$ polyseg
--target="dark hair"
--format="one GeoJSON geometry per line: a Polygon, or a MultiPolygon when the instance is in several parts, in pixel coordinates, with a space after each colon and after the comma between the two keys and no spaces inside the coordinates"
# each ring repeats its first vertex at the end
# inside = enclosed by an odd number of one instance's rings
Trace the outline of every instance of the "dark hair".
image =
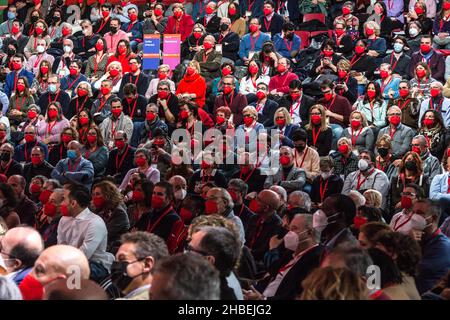
{"type": "Polygon", "coordinates": [[[22,265],[21,267],[26,268],[33,267],[35,262],[39,256],[41,251],[35,248],[29,248],[27,247],[27,243],[18,243],[13,247],[9,253],[10,256],[15,258],[21,261],[22,265]]]}
{"type": "Polygon", "coordinates": [[[381,221],[382,216],[382,212],[380,208],[364,206],[362,206],[358,208],[358,209],[363,216],[367,218],[369,222],[376,221],[381,221]]]}
{"type": "Polygon", "coordinates": [[[137,61],[138,64],[142,64],[142,59],[138,56],[134,56],[136,57],[132,57],[128,60],[131,61],[133,59],[137,61]]]}
{"type": "Polygon", "coordinates": [[[186,254],[179,254],[165,257],[158,261],[152,270],[152,274],[160,273],[166,275],[165,279],[166,283],[164,287],[160,292],[160,296],[153,297],[160,300],[219,300],[220,296],[220,280],[218,271],[203,257],[197,254],[191,253],[186,254]]]}
{"type": "Polygon", "coordinates": [[[382,6],[383,10],[382,16],[387,16],[387,9],[385,3],[382,1],[378,1],[373,5],[378,4],[380,4],[382,6]]]}
{"type": "Polygon", "coordinates": [[[327,39],[329,40],[324,41],[321,47],[322,52],[327,46],[328,48],[328,46],[332,48],[334,52],[336,49],[336,43],[331,39],[327,39]]]}
{"type": "Polygon", "coordinates": [[[18,198],[15,191],[12,187],[12,186],[6,183],[0,183],[0,190],[3,194],[5,198],[6,202],[8,208],[15,209],[18,204],[18,198]]]}
{"type": "Polygon", "coordinates": [[[22,63],[23,61],[24,63],[25,59],[24,55],[20,53],[17,53],[13,55],[11,59],[13,58],[17,58],[21,59],[22,63]]]}
{"type": "Polygon", "coordinates": [[[154,184],[150,181],[145,179],[147,178],[145,176],[144,179],[136,181],[134,187],[135,189],[136,185],[140,185],[143,193],[144,194],[144,198],[145,206],[150,208],[151,207],[152,197],[152,193],[154,188],[154,184]]]}
{"type": "Polygon", "coordinates": [[[360,231],[360,232],[364,234],[368,242],[370,242],[372,246],[374,244],[379,233],[383,231],[391,231],[390,226],[382,222],[369,222],[365,224],[361,226],[360,231]]]}
{"type": "Polygon", "coordinates": [[[223,227],[205,227],[199,230],[206,232],[200,243],[200,249],[206,253],[215,257],[215,261],[214,266],[219,270],[221,277],[228,277],[236,264],[240,255],[240,250],[241,246],[240,242],[231,231],[223,227]]]}
{"type": "Polygon", "coordinates": [[[168,201],[172,202],[174,198],[174,193],[172,185],[169,182],[165,181],[161,181],[157,183],[156,183],[154,187],[160,187],[164,189],[166,194],[166,197],[170,200],[168,201]]]}
{"type": "Polygon", "coordinates": [[[376,96],[375,97],[375,101],[382,103],[381,89],[379,84],[378,83],[373,81],[369,81],[365,87],[364,103],[368,103],[369,101],[368,95],[367,94],[367,90],[369,86],[369,85],[373,84],[375,89],[376,96]]]}
{"type": "Polygon", "coordinates": [[[124,85],[123,89],[123,93],[124,95],[135,94],[137,93],[137,88],[135,84],[133,83],[128,83],[124,85]]]}
{"type": "Polygon", "coordinates": [[[376,162],[376,160],[374,153],[371,150],[365,149],[362,150],[358,153],[360,154],[364,153],[368,154],[373,164],[374,163],[376,162]]]}
{"type": "Polygon", "coordinates": [[[348,225],[349,227],[352,223],[353,225],[353,220],[356,214],[356,206],[353,200],[348,196],[340,194],[333,194],[335,195],[331,195],[326,199],[330,198],[334,201],[332,205],[334,209],[335,214],[336,213],[340,212],[341,214],[338,219],[345,223],[347,227],[348,225]]]}
{"type": "Polygon", "coordinates": [[[295,30],[295,28],[294,24],[290,21],[287,21],[283,23],[282,30],[285,31],[291,31],[295,30]]]}
{"type": "Polygon", "coordinates": [[[122,101],[119,97],[115,96],[117,97],[112,98],[110,104],[111,106],[113,102],[120,102],[122,106],[122,101]]]}
{"type": "Polygon", "coordinates": [[[368,267],[373,264],[372,260],[370,256],[366,250],[356,245],[349,242],[344,242],[333,249],[329,254],[331,258],[334,256],[340,259],[344,262],[346,267],[360,276],[365,278],[367,271],[368,267]]]}
{"type": "Polygon", "coordinates": [[[405,188],[409,187],[414,189],[416,193],[416,197],[417,199],[421,199],[425,198],[425,194],[424,189],[420,186],[414,183],[409,183],[405,185],[405,188]]]}
{"type": "Polygon", "coordinates": [[[266,5],[267,4],[272,6],[272,8],[275,8],[275,5],[273,1],[269,0],[265,0],[263,4],[264,5],[266,5]]]}
{"type": "MultiPolygon", "coordinates": [[[[205,209],[205,200],[199,195],[193,194],[189,194],[184,198],[182,203],[182,207],[186,207],[185,204],[185,202],[190,201],[192,205],[192,208],[187,208],[190,209],[192,212],[192,209],[195,209],[195,212],[199,215],[203,214],[203,213],[205,209]]],[[[191,217],[193,218],[197,217],[195,216],[191,217]]]]}
{"type": "Polygon", "coordinates": [[[326,79],[324,80],[323,80],[320,86],[321,89],[325,89],[329,88],[333,90],[335,86],[334,82],[330,81],[332,80],[326,79]]]}
{"type": "Polygon", "coordinates": [[[388,254],[381,250],[376,248],[369,248],[368,251],[372,259],[374,264],[380,268],[381,288],[385,288],[389,284],[400,284],[403,282],[401,273],[398,267],[395,262],[388,254]]]}
{"type": "Polygon", "coordinates": [[[248,184],[246,183],[241,179],[235,178],[236,179],[231,179],[228,184],[229,187],[231,184],[238,189],[239,189],[239,192],[242,193],[243,197],[247,194],[248,190],[248,184]]]}
{"type": "Polygon", "coordinates": [[[423,114],[421,120],[420,118],[420,123],[422,128],[424,127],[423,122],[425,118],[425,116],[428,112],[432,112],[434,115],[435,123],[434,127],[437,127],[435,126],[440,125],[442,129],[443,128],[445,127],[443,119],[441,112],[431,109],[427,109],[423,114]]]}
{"type": "Polygon", "coordinates": [[[121,26],[121,24],[122,24],[120,19],[116,17],[114,17],[110,19],[110,22],[115,21],[117,21],[119,24],[119,30],[121,26]]]}
{"type": "Polygon", "coordinates": [[[76,63],[79,69],[81,70],[83,65],[82,61],[79,59],[75,59],[77,60],[73,60],[69,63],[71,64],[76,63]]]}
{"type": "Polygon", "coordinates": [[[185,105],[187,106],[189,110],[193,113],[194,117],[197,118],[198,116],[198,106],[194,103],[190,102],[190,101],[185,99],[181,99],[180,101],[179,99],[179,107],[181,107],[185,105]]]}
{"type": "Polygon", "coordinates": [[[89,204],[91,200],[91,196],[89,190],[83,185],[73,183],[69,183],[64,185],[64,188],[69,191],[69,198],[72,200],[76,200],[80,207],[84,208],[88,207],[89,204]]]}
{"type": "Polygon", "coordinates": [[[289,88],[292,89],[302,89],[302,83],[301,81],[296,79],[297,80],[292,80],[289,84],[289,88]]]}
{"type": "Polygon", "coordinates": [[[154,258],[156,262],[157,261],[164,257],[168,256],[169,254],[167,246],[164,240],[160,237],[155,234],[150,233],[141,231],[135,231],[137,232],[128,233],[121,235],[121,243],[133,243],[135,246],[135,255],[137,259],[143,259],[150,256],[154,258]]]}
{"type": "Polygon", "coordinates": [[[307,141],[307,132],[302,128],[298,128],[300,129],[296,129],[292,134],[291,140],[294,141],[307,141]]]}

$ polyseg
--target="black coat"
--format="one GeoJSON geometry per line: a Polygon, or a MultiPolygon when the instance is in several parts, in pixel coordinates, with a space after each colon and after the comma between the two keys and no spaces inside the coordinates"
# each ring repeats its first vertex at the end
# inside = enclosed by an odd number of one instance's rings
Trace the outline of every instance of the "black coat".
{"type": "Polygon", "coordinates": [[[24,176],[27,182],[27,185],[29,185],[33,177],[40,175],[44,176],[50,179],[51,175],[51,173],[54,167],[49,163],[45,160],[43,163],[37,166],[35,166],[30,162],[25,164],[23,171],[24,176]]]}
{"type": "Polygon", "coordinates": [[[393,69],[393,73],[401,75],[403,78],[408,79],[410,78],[409,70],[411,61],[410,57],[404,53],[403,53],[397,61],[393,54],[389,55],[388,55],[383,59],[383,63],[388,63],[396,67],[393,69]]]}
{"type": "Polygon", "coordinates": [[[315,147],[320,156],[323,157],[328,155],[331,149],[332,145],[332,131],[330,127],[328,127],[325,131],[321,131],[317,138],[315,145],[314,146],[313,139],[312,129],[310,129],[306,130],[308,138],[307,142],[309,146],[314,147],[315,147]]]}
{"type": "Polygon", "coordinates": [[[198,18],[196,22],[202,25],[206,28],[206,32],[209,34],[213,34],[219,31],[219,29],[221,18],[216,15],[218,14],[213,14],[212,18],[210,19],[208,23],[206,23],[206,17],[204,16],[198,18]]]}
{"type": "Polygon", "coordinates": [[[285,21],[283,17],[279,14],[275,12],[270,22],[266,20],[265,16],[261,16],[259,19],[261,27],[261,32],[270,32],[272,37],[277,33],[281,33],[283,25],[285,21]]]}
{"type": "MultiPolygon", "coordinates": [[[[265,127],[270,127],[274,125],[274,115],[279,106],[278,103],[270,99],[267,99],[264,105],[263,112],[258,114],[258,122],[262,123],[265,127]]],[[[254,102],[249,105],[256,107],[258,102],[254,102]]]]}
{"type": "MultiPolygon", "coordinates": [[[[327,187],[324,194],[324,199],[333,194],[340,194],[342,190],[344,182],[339,175],[333,174],[328,178],[328,182],[327,187]]],[[[312,181],[311,198],[312,203],[322,203],[323,199],[321,199],[320,192],[320,186],[323,181],[322,176],[318,176],[312,181]]]]}
{"type": "Polygon", "coordinates": [[[139,95],[145,96],[145,95],[150,83],[150,77],[142,72],[137,76],[135,76],[130,73],[128,73],[124,74],[122,80],[118,94],[119,97],[122,98],[124,97],[123,90],[123,88],[126,84],[131,83],[135,84],[137,88],[137,91],[139,95]]]}
{"type": "Polygon", "coordinates": [[[136,149],[130,146],[127,152],[128,145],[124,150],[126,154],[121,162],[123,154],[118,154],[118,148],[112,149],[109,155],[108,163],[107,167],[106,174],[114,177],[115,184],[120,184],[127,173],[130,169],[134,168],[134,154],[136,149]]]}
{"type": "Polygon", "coordinates": [[[239,59],[238,53],[240,44],[240,40],[239,35],[233,32],[229,32],[226,36],[221,39],[220,35],[222,34],[218,33],[214,34],[215,40],[216,38],[216,43],[218,43],[222,44],[222,54],[223,58],[227,58],[232,60],[235,61],[239,59]]]}
{"type": "MultiPolygon", "coordinates": [[[[309,120],[309,109],[316,103],[314,98],[311,97],[303,93],[300,105],[300,117],[302,121],[302,126],[304,126],[309,120]]],[[[285,108],[289,111],[292,105],[292,100],[291,96],[288,94],[284,96],[283,96],[281,100],[279,102],[279,106],[285,108]]]]}
{"type": "Polygon", "coordinates": [[[122,99],[122,103],[124,114],[130,117],[133,122],[142,121],[146,120],[146,114],[147,100],[143,95],[139,94],[137,100],[132,101],[130,105],[128,102],[125,97],[122,99]]]}

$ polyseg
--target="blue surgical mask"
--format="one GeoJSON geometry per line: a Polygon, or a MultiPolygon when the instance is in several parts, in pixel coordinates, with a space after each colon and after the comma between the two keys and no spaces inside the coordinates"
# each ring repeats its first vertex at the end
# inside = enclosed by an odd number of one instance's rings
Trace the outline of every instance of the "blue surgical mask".
{"type": "Polygon", "coordinates": [[[68,150],[67,153],[67,157],[71,160],[75,160],[77,157],[76,151],[74,150],[68,150]]]}
{"type": "Polygon", "coordinates": [[[400,43],[394,43],[394,47],[393,45],[394,50],[396,53],[400,53],[403,49],[404,45],[400,43]]]}
{"type": "Polygon", "coordinates": [[[9,20],[14,20],[16,18],[16,14],[12,12],[8,11],[7,16],[9,20]]]}
{"type": "Polygon", "coordinates": [[[49,84],[48,87],[48,91],[51,93],[56,93],[57,89],[56,85],[54,84],[49,84]]]}

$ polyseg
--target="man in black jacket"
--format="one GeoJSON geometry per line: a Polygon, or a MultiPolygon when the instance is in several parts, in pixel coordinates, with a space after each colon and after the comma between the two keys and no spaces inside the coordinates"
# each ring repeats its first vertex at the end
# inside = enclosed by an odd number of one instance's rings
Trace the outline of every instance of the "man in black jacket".
{"type": "Polygon", "coordinates": [[[116,131],[114,138],[116,148],[110,151],[109,158],[106,173],[106,175],[109,175],[113,177],[116,184],[120,184],[128,171],[134,167],[134,154],[136,149],[127,144],[128,139],[127,134],[123,131],[116,131]]]}
{"type": "Polygon", "coordinates": [[[158,135],[157,131],[159,131],[159,135],[161,135],[161,130],[163,134],[167,135],[168,131],[168,127],[165,123],[161,121],[158,115],[158,107],[154,104],[149,104],[146,109],[145,121],[139,122],[135,122],[133,128],[133,132],[132,137],[130,143],[133,147],[137,147],[141,144],[144,144],[149,141],[153,139],[158,135]]]}
{"type": "Polygon", "coordinates": [[[216,11],[217,5],[217,3],[213,1],[210,1],[207,5],[205,9],[205,15],[198,18],[196,22],[198,24],[205,26],[207,34],[212,34],[216,33],[219,29],[220,22],[221,20],[217,15],[216,11]]]}
{"type": "Polygon", "coordinates": [[[229,181],[227,190],[229,193],[234,203],[234,208],[233,210],[235,215],[240,218],[242,222],[244,227],[244,232],[245,230],[247,239],[249,235],[248,236],[247,232],[249,224],[257,218],[257,217],[243,202],[248,190],[248,186],[243,180],[235,178],[229,181]]]}
{"type": "Polygon", "coordinates": [[[222,57],[230,60],[234,62],[238,60],[239,57],[238,54],[240,44],[240,40],[239,35],[231,31],[230,30],[231,24],[231,20],[226,17],[222,17],[220,21],[220,32],[214,34],[216,41],[216,49],[220,44],[222,48],[222,57]]]}
{"type": "Polygon", "coordinates": [[[289,85],[289,89],[290,93],[283,96],[279,102],[279,106],[287,109],[290,113],[292,120],[294,124],[299,124],[303,126],[307,124],[309,120],[309,108],[315,104],[315,100],[311,97],[303,93],[303,89],[301,81],[297,80],[293,80],[289,85]]]}
{"type": "Polygon", "coordinates": [[[261,32],[271,33],[270,34],[272,38],[276,34],[281,33],[283,25],[285,21],[283,17],[279,14],[275,12],[275,6],[274,2],[270,0],[264,1],[263,10],[264,15],[259,18],[261,26],[261,32]]]}
{"type": "Polygon", "coordinates": [[[269,91],[268,86],[265,82],[261,82],[257,84],[257,90],[256,94],[257,100],[249,105],[253,105],[258,113],[258,122],[262,123],[266,127],[272,127],[274,124],[274,116],[275,112],[278,108],[278,103],[268,98],[269,91]]]}
{"type": "Polygon", "coordinates": [[[34,146],[31,151],[31,160],[25,164],[23,172],[27,182],[27,185],[29,185],[31,181],[35,176],[40,175],[50,178],[52,171],[54,167],[49,163],[45,160],[45,156],[44,149],[39,146],[34,146]]]}

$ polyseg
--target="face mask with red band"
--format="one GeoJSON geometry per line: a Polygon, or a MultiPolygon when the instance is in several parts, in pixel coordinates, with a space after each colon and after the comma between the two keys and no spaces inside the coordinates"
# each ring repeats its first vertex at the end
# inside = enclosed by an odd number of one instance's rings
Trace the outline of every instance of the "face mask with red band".
{"type": "Polygon", "coordinates": [[[345,144],[341,144],[343,145],[338,146],[338,150],[341,154],[346,155],[349,151],[349,146],[345,144]]]}
{"type": "Polygon", "coordinates": [[[164,205],[164,200],[161,196],[155,195],[153,195],[152,198],[152,207],[157,210],[162,209],[164,205]]]}
{"type": "Polygon", "coordinates": [[[106,201],[104,197],[102,196],[95,196],[93,197],[92,198],[93,203],[96,209],[102,209],[104,206],[106,201]]]}
{"type": "Polygon", "coordinates": [[[280,159],[280,164],[284,166],[286,166],[290,164],[291,162],[291,160],[289,156],[283,155],[281,155],[279,161],[280,159]]]}

